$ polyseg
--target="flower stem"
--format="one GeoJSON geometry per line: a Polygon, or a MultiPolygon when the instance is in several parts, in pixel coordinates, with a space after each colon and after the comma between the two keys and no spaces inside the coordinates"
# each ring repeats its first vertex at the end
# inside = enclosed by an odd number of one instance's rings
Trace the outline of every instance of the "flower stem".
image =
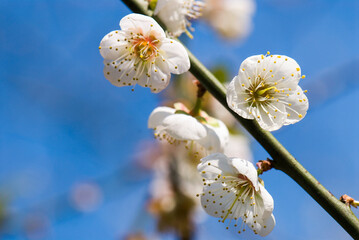
{"type": "MultiPolygon", "coordinates": [[[[281,144],[271,133],[261,128],[256,121],[242,118],[229,108],[226,101],[226,90],[216,77],[187,49],[191,64],[190,71],[213,96],[233,115],[262,146],[271,156],[273,159],[273,164],[275,168],[282,171],[294,180],[316,201],[355,239],[359,239],[359,220],[348,207],[337,199],[306,170],[281,144]]],[[[137,13],[151,15],[151,12],[143,8],[138,0],[122,0],[131,10],[137,13]]],[[[159,20],[160,26],[164,26],[159,20]]]]}
{"type": "Polygon", "coordinates": [[[195,84],[198,88],[197,91],[197,97],[195,105],[191,111],[190,110],[190,115],[192,115],[194,117],[199,116],[200,110],[201,110],[202,102],[203,97],[206,92],[206,88],[198,81],[196,79],[195,84]]]}
{"type": "Polygon", "coordinates": [[[194,117],[198,116],[200,112],[202,103],[202,98],[198,97],[197,98],[195,105],[191,111],[190,110],[190,115],[194,117]]]}

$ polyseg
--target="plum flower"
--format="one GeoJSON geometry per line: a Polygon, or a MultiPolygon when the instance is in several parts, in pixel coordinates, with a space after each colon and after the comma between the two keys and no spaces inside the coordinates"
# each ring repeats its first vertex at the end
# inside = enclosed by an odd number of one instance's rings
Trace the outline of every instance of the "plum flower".
{"type": "Polygon", "coordinates": [[[192,31],[190,19],[196,19],[201,16],[201,11],[204,6],[203,2],[194,0],[158,0],[154,13],[156,15],[165,23],[168,30],[172,36],[176,37],[180,36],[185,31],[191,39],[193,37],[187,29],[187,27],[192,31]]]}
{"type": "Polygon", "coordinates": [[[104,57],[104,75],[112,84],[119,87],[126,86],[134,86],[138,84],[144,87],[150,88],[152,92],[157,93],[164,89],[169,84],[171,73],[180,74],[188,71],[190,64],[187,52],[180,42],[167,38],[163,30],[156,21],[147,16],[136,14],[129,14],[120,21],[121,30],[115,30],[106,35],[102,40],[99,47],[101,55],[104,57]]]}
{"type": "Polygon", "coordinates": [[[296,61],[289,57],[280,55],[273,55],[267,56],[261,55],[257,55],[248,58],[243,61],[240,67],[238,75],[230,83],[227,90],[227,100],[228,106],[240,116],[247,119],[256,119],[260,126],[264,129],[269,131],[273,131],[278,129],[284,125],[294,124],[304,118],[309,106],[308,100],[303,91],[298,85],[300,78],[304,78],[304,75],[301,77],[301,70],[296,61]]]}
{"type": "Polygon", "coordinates": [[[254,0],[206,0],[206,7],[203,12],[203,16],[210,24],[214,29],[220,33],[223,37],[231,39],[240,39],[244,38],[248,36],[252,29],[252,18],[255,11],[256,6],[254,0]]]}
{"type": "Polygon", "coordinates": [[[227,145],[229,133],[227,128],[223,122],[217,119],[211,118],[202,111],[201,110],[201,115],[196,118],[188,114],[189,112],[182,104],[175,104],[176,109],[168,107],[156,107],[151,114],[148,121],[148,127],[155,130],[155,137],[159,139],[168,141],[170,144],[183,145],[196,155],[203,154],[207,154],[215,152],[223,152],[226,145],[227,145]]]}
{"type": "Polygon", "coordinates": [[[203,178],[203,185],[204,183],[203,193],[196,195],[201,197],[201,203],[203,208],[209,215],[220,218],[219,222],[224,222],[228,219],[230,219],[227,229],[233,220],[233,226],[238,229],[238,233],[245,231],[245,224],[255,232],[253,233],[265,236],[271,232],[275,225],[275,220],[272,212],[274,207],[274,203],[272,198],[258,179],[257,172],[253,164],[245,160],[237,158],[229,158],[220,153],[215,153],[201,159],[198,169],[203,178]]]}

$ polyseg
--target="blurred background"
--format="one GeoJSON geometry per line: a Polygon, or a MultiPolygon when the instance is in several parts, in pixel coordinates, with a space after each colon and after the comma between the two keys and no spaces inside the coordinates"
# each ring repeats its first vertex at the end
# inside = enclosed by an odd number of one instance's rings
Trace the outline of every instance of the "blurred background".
{"type": "MultiPolygon", "coordinates": [[[[156,95],[141,87],[136,87],[133,93],[130,88],[116,88],[103,77],[103,60],[98,51],[98,45],[105,34],[116,29],[121,18],[131,12],[120,0],[36,0],[32,1],[2,0],[0,4],[0,239],[177,239],[179,224],[188,225],[195,239],[260,239],[249,232],[241,236],[227,229],[214,218],[206,216],[186,192],[174,193],[173,187],[169,195],[179,197],[189,204],[180,207],[192,213],[172,225],[178,206],[174,208],[173,201],[166,202],[164,211],[155,201],[166,193],[157,194],[156,189],[168,185],[168,179],[161,179],[161,168],[165,172],[171,170],[166,159],[167,153],[153,139],[153,133],[147,127],[147,119],[152,110],[164,102],[175,101],[175,97],[192,99],[195,93],[188,91],[188,95],[175,90],[190,88],[191,76],[172,79],[170,89],[156,95]],[[172,226],[158,227],[162,220],[172,226]]],[[[192,41],[184,35],[181,39],[207,67],[215,71],[221,79],[229,81],[236,75],[240,64],[246,57],[268,52],[290,56],[298,62],[307,77],[300,83],[303,89],[307,89],[310,106],[307,116],[295,125],[285,127],[273,133],[292,154],[326,187],[338,198],[345,193],[359,200],[359,139],[359,107],[359,80],[357,72],[359,65],[359,2],[354,0],[262,0],[257,2],[253,18],[253,29],[245,36],[230,40],[223,36],[207,21],[195,21],[192,41]]],[[[274,199],[277,225],[267,239],[350,239],[349,235],[303,190],[292,180],[281,172],[273,170],[262,175],[267,187],[274,199]]],[[[257,161],[269,157],[262,147],[238,127],[244,140],[236,150],[257,161]]]]}

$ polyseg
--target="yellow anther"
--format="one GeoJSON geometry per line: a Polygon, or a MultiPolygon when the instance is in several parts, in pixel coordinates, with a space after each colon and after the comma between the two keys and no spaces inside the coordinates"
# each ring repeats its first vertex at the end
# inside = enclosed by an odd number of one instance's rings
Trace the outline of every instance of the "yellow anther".
{"type": "Polygon", "coordinates": [[[303,80],[306,76],[307,75],[302,75],[301,79],[302,78],[303,80]]]}
{"type": "Polygon", "coordinates": [[[289,117],[292,115],[288,114],[286,115],[289,117]]]}
{"type": "Polygon", "coordinates": [[[302,114],[299,114],[298,117],[301,118],[303,117],[302,114]]]}

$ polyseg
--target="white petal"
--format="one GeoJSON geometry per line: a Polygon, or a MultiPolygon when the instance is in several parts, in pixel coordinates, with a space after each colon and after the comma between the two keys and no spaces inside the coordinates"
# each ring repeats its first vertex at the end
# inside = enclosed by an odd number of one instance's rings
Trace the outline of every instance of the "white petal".
{"type": "Polygon", "coordinates": [[[167,29],[171,34],[172,36],[177,37],[181,35],[186,29],[186,17],[187,9],[185,9],[183,5],[184,5],[183,1],[174,0],[170,1],[166,0],[159,0],[157,3],[156,7],[155,12],[154,14],[158,16],[165,24],[167,28],[167,29]]]}
{"type": "Polygon", "coordinates": [[[252,112],[260,126],[264,129],[268,131],[273,131],[277,130],[281,127],[282,127],[285,122],[287,117],[284,105],[282,103],[272,102],[273,103],[269,103],[266,107],[264,104],[256,104],[257,108],[252,108],[252,112]]]}
{"type": "Polygon", "coordinates": [[[165,39],[160,47],[160,53],[164,58],[167,63],[169,68],[172,73],[179,74],[183,73],[189,70],[190,66],[190,63],[188,55],[186,50],[183,46],[182,44],[175,40],[169,39],[165,39]]]}
{"type": "Polygon", "coordinates": [[[230,158],[231,165],[238,171],[236,172],[246,177],[250,180],[254,187],[257,192],[259,190],[259,186],[258,177],[257,171],[252,163],[246,160],[238,158],[230,158]]]}
{"type": "MultiPolygon", "coordinates": [[[[245,59],[241,64],[238,75],[242,77],[248,78],[249,77],[253,78],[254,77],[252,76],[257,76],[259,72],[258,63],[259,60],[261,64],[263,54],[262,55],[255,55],[245,59]]],[[[255,79],[251,79],[253,80],[255,79]]]]}
{"type": "Polygon", "coordinates": [[[248,104],[245,100],[248,96],[240,85],[241,83],[242,85],[242,79],[238,77],[235,77],[230,83],[227,88],[227,103],[230,108],[239,115],[244,118],[249,119],[253,119],[254,117],[250,114],[248,109],[249,105],[248,104]]]}
{"type": "Polygon", "coordinates": [[[297,87],[289,97],[284,100],[285,101],[292,106],[286,105],[286,112],[289,114],[285,123],[285,125],[292,124],[293,124],[303,119],[305,116],[309,107],[309,103],[308,100],[301,87],[297,86],[297,87]]]}
{"type": "Polygon", "coordinates": [[[135,76],[136,72],[134,71],[133,62],[134,61],[109,60],[104,60],[105,67],[104,68],[104,74],[106,78],[107,79],[114,85],[119,87],[126,86],[133,86],[137,84],[135,76]]]}
{"type": "Polygon", "coordinates": [[[162,123],[163,128],[169,135],[178,140],[198,140],[206,136],[207,132],[205,127],[199,122],[194,118],[191,116],[183,114],[175,114],[167,117],[163,120],[163,125],[162,123]]]}
{"type": "Polygon", "coordinates": [[[172,2],[169,0],[158,0],[156,4],[156,7],[154,11],[154,15],[157,15],[159,12],[160,11],[168,4],[172,2]]]}
{"type": "Polygon", "coordinates": [[[253,230],[255,234],[258,234],[263,237],[269,234],[273,229],[275,225],[275,219],[272,213],[268,218],[264,219],[253,218],[252,212],[250,212],[247,219],[246,220],[246,224],[253,230]]]}
{"type": "Polygon", "coordinates": [[[230,164],[229,159],[224,154],[220,153],[214,153],[202,159],[197,168],[197,169],[205,179],[212,180],[213,180],[218,177],[219,173],[220,175],[229,176],[235,176],[236,172],[232,165],[230,164]]]}
{"type": "MultiPolygon", "coordinates": [[[[201,198],[201,204],[204,210],[210,215],[216,217],[221,217],[221,216],[225,217],[232,205],[236,199],[235,193],[232,191],[228,192],[223,190],[223,185],[219,182],[215,182],[210,184],[210,186],[206,185],[203,190],[204,196],[202,193],[201,198]]],[[[233,214],[228,214],[227,218],[229,219],[233,219],[234,218],[233,214]]],[[[232,209],[235,207],[237,206],[233,206],[232,209]]]]}
{"type": "Polygon", "coordinates": [[[176,110],[172,108],[168,107],[158,107],[154,109],[150,115],[148,121],[148,128],[155,128],[158,126],[162,125],[164,119],[169,116],[174,114],[176,110]]]}
{"type": "Polygon", "coordinates": [[[145,36],[148,36],[153,35],[158,39],[160,39],[165,38],[165,34],[163,30],[159,24],[152,18],[144,15],[133,13],[122,18],[120,22],[120,26],[122,30],[127,30],[132,31],[135,33],[141,33],[145,36]]]}
{"type": "Polygon", "coordinates": [[[225,147],[228,143],[229,133],[227,128],[223,122],[219,120],[217,120],[218,122],[218,126],[212,126],[207,124],[203,125],[206,127],[207,131],[207,136],[202,139],[198,140],[197,142],[204,147],[211,153],[218,152],[223,152],[225,147]]]}
{"type": "Polygon", "coordinates": [[[124,54],[125,47],[127,43],[128,42],[124,41],[125,35],[122,31],[118,30],[116,30],[109,33],[101,40],[100,45],[100,53],[104,59],[113,60],[117,59],[118,58],[122,55],[124,54]]]}
{"type": "Polygon", "coordinates": [[[272,197],[264,187],[260,183],[259,185],[259,189],[260,195],[262,199],[263,203],[263,209],[262,216],[259,216],[263,219],[267,219],[272,214],[274,207],[274,201],[272,197]]]}
{"type": "Polygon", "coordinates": [[[301,77],[301,72],[300,67],[297,62],[293,59],[287,56],[281,55],[272,55],[265,58],[263,68],[267,70],[263,74],[268,76],[265,79],[266,82],[277,83],[276,87],[279,89],[286,88],[295,88],[299,81],[301,77]],[[272,70],[272,72],[270,73],[267,72],[272,70]]]}
{"type": "Polygon", "coordinates": [[[139,79],[138,84],[144,87],[149,87],[151,90],[151,92],[157,93],[161,91],[167,87],[170,81],[171,76],[169,71],[167,67],[158,60],[154,63],[156,64],[149,63],[147,64],[143,73],[139,79]]]}
{"type": "Polygon", "coordinates": [[[273,229],[275,225],[276,224],[275,219],[273,214],[271,214],[271,216],[266,219],[265,220],[263,224],[264,225],[259,225],[257,229],[257,233],[261,236],[264,237],[268,235],[273,229]]]}

